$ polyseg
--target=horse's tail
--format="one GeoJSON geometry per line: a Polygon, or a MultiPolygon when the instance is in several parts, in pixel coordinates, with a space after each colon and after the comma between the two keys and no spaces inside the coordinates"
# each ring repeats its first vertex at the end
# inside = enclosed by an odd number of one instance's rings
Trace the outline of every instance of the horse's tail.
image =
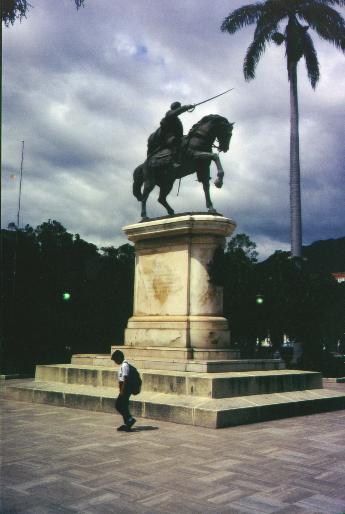
{"type": "Polygon", "coordinates": [[[141,189],[144,182],[144,166],[145,165],[141,164],[134,170],[133,175],[133,195],[136,197],[138,201],[142,201],[142,196],[141,189]]]}

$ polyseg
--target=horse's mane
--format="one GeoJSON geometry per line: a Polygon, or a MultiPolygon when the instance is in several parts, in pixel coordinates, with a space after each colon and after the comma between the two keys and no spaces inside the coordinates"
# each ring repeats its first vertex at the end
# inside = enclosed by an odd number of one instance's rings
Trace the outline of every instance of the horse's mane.
{"type": "Polygon", "coordinates": [[[224,117],[217,114],[210,114],[205,116],[200,120],[192,126],[188,134],[188,136],[190,136],[194,134],[200,127],[202,125],[209,122],[210,121],[220,120],[224,120],[225,122],[229,123],[228,120],[224,117]]]}

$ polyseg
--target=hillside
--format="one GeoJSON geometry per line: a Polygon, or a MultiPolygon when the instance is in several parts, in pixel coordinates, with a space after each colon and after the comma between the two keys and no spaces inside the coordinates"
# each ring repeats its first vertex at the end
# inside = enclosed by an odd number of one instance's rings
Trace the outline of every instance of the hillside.
{"type": "MultiPolygon", "coordinates": [[[[307,259],[310,271],[338,272],[345,271],[345,237],[341,238],[316,241],[307,246],[303,246],[303,258],[307,259]]],[[[275,254],[274,254],[260,264],[269,263],[275,254]]],[[[283,254],[287,254],[290,252],[279,252],[283,254]]]]}
{"type": "Polygon", "coordinates": [[[342,238],[317,241],[308,246],[303,246],[303,257],[307,258],[311,270],[316,271],[323,271],[334,272],[345,271],[345,237],[342,238]]]}

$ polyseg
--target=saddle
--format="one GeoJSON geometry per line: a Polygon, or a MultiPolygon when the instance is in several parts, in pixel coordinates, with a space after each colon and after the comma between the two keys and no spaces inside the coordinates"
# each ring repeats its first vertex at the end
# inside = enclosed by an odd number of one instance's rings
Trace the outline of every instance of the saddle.
{"type": "Polygon", "coordinates": [[[148,166],[153,169],[155,169],[170,166],[173,162],[173,153],[171,149],[167,148],[159,150],[157,152],[152,155],[148,157],[148,166]]]}

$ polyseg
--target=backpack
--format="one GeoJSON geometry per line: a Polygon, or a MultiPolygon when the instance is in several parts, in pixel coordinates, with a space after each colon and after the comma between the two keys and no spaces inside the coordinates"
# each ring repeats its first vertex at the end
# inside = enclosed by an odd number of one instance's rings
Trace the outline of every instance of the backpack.
{"type": "Polygon", "coordinates": [[[137,395],[140,393],[142,384],[142,380],[138,371],[134,366],[128,363],[129,367],[129,374],[128,378],[131,390],[132,395],[137,395]]]}

